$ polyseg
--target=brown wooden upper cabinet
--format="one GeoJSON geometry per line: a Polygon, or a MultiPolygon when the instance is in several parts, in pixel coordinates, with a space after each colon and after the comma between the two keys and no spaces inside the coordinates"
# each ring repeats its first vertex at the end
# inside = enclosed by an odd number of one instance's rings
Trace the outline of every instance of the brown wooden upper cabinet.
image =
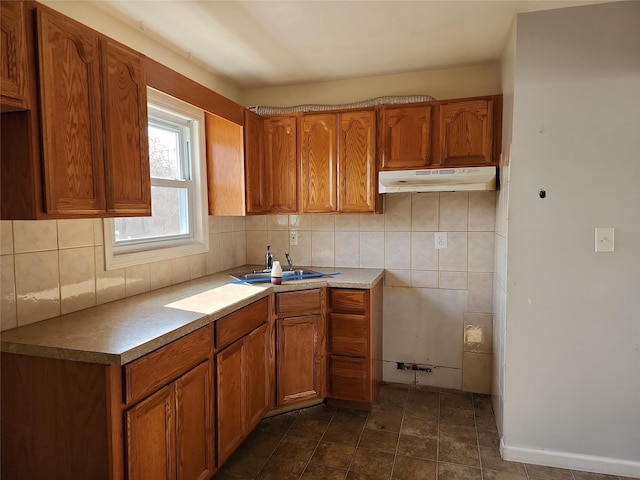
{"type": "MultiPolygon", "coordinates": [[[[480,166],[497,164],[497,156],[494,152],[494,137],[500,139],[499,130],[495,136],[494,131],[501,128],[500,121],[496,121],[495,109],[501,106],[500,98],[486,98],[447,102],[443,102],[438,105],[435,133],[434,164],[442,166],[480,166]]],[[[496,117],[500,118],[499,110],[496,117]]]]}
{"type": "Polygon", "coordinates": [[[245,157],[246,179],[246,210],[247,214],[262,214],[267,213],[269,208],[267,196],[268,187],[267,184],[267,173],[265,159],[265,126],[262,117],[246,109],[245,114],[245,157]]]}
{"type": "Polygon", "coordinates": [[[375,113],[373,109],[324,114],[311,114],[302,116],[302,134],[300,154],[302,205],[302,213],[328,213],[332,212],[353,213],[375,212],[377,207],[375,160],[375,113]]]}
{"type": "Polygon", "coordinates": [[[24,11],[22,2],[16,1],[1,1],[0,6],[0,29],[2,44],[0,51],[0,101],[3,109],[20,108],[26,108],[25,88],[26,78],[26,54],[24,20],[24,11]]]}
{"type": "Polygon", "coordinates": [[[466,166],[478,166],[497,165],[500,151],[502,95],[480,97],[439,101],[403,106],[384,106],[379,111],[379,164],[381,170],[393,170],[466,166]]]}
{"type": "Polygon", "coordinates": [[[251,111],[245,110],[244,127],[229,120],[213,114],[205,113],[209,215],[238,216],[254,214],[263,214],[268,212],[265,160],[264,120],[251,111]]]}
{"type": "Polygon", "coordinates": [[[10,193],[2,196],[2,218],[8,219],[128,216],[151,215],[151,197],[148,144],[146,83],[142,55],[53,10],[38,4],[25,5],[25,25],[29,25],[35,14],[35,32],[26,26],[27,43],[37,46],[38,56],[29,60],[30,84],[38,85],[39,112],[35,100],[27,115],[2,114],[3,133],[21,139],[6,149],[3,144],[2,187],[8,186],[10,193]],[[27,199],[23,202],[14,196],[18,190],[27,199]]]}
{"type": "Polygon", "coordinates": [[[288,214],[297,212],[298,195],[297,188],[298,171],[297,166],[297,117],[293,115],[279,115],[265,118],[265,147],[266,179],[268,212],[273,213],[288,214]]]}
{"type": "Polygon", "coordinates": [[[431,158],[432,138],[431,129],[433,104],[418,104],[420,105],[396,106],[385,106],[380,109],[379,122],[379,144],[380,166],[382,170],[413,169],[425,168],[431,165],[431,158]]]}

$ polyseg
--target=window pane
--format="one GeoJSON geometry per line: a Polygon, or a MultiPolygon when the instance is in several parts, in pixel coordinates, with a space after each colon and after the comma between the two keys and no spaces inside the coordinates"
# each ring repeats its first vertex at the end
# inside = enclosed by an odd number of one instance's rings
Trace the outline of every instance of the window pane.
{"type": "Polygon", "coordinates": [[[148,128],[151,177],[167,179],[182,179],[180,164],[180,136],[178,131],[160,126],[150,124],[148,128]]]}
{"type": "Polygon", "coordinates": [[[188,194],[186,188],[180,188],[152,186],[151,190],[152,200],[152,217],[114,218],[115,242],[123,242],[145,238],[158,239],[164,237],[186,235],[190,235],[188,211],[188,194]]]}

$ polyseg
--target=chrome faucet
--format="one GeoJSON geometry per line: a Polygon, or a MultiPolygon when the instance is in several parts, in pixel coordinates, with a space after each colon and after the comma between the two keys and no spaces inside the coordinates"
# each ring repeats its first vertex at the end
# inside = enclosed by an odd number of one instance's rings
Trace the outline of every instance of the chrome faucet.
{"type": "Polygon", "coordinates": [[[265,262],[265,270],[269,272],[272,268],[273,264],[273,255],[270,251],[270,246],[268,243],[266,247],[265,262]]]}
{"type": "Polygon", "coordinates": [[[289,254],[289,252],[285,252],[285,254],[284,254],[288,263],[289,270],[291,271],[295,270],[294,264],[293,263],[289,254]]]}

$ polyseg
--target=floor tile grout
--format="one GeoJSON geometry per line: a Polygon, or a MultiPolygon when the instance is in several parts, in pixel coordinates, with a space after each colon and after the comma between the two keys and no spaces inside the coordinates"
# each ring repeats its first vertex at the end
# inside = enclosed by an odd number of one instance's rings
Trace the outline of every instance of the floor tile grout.
{"type": "MultiPolygon", "coordinates": [[[[543,470],[532,470],[533,466],[518,462],[508,462],[501,459],[491,421],[495,422],[490,396],[440,389],[421,388],[389,384],[385,397],[380,399],[383,410],[375,408],[365,414],[343,409],[320,410],[329,407],[322,405],[311,407],[265,427],[262,431],[269,435],[255,439],[262,452],[253,457],[254,465],[260,465],[256,473],[243,474],[242,456],[235,459],[239,461],[227,471],[219,470],[221,478],[273,478],[281,473],[279,468],[286,468],[283,478],[299,480],[306,478],[320,478],[324,472],[332,478],[383,478],[390,480],[407,472],[407,465],[416,465],[416,469],[427,468],[426,473],[433,472],[435,480],[467,478],[469,474],[480,480],[487,480],[498,472],[514,472],[512,477],[524,480],[539,480],[532,473],[542,474],[543,470]],[[350,456],[346,450],[338,463],[323,462],[322,457],[309,468],[323,444],[354,448],[350,456]],[[276,455],[286,437],[304,438],[296,452],[309,454],[303,464],[301,455],[296,455],[293,462],[281,452],[276,455]],[[325,440],[331,425],[352,425],[345,431],[354,433],[350,443],[340,443],[339,430],[332,429],[331,441],[325,440]],[[388,475],[380,476],[381,470],[375,472],[361,461],[374,462],[376,452],[385,454],[379,456],[386,469],[391,458],[391,468],[388,475]],[[476,444],[471,444],[471,432],[467,399],[471,401],[471,415],[476,444]],[[309,414],[310,424],[300,424],[305,420],[305,412],[315,408],[320,409],[309,414]],[[352,471],[359,451],[365,457],[358,457],[358,472],[352,471]],[[305,435],[307,426],[314,432],[311,438],[305,435]],[[401,454],[400,441],[406,437],[406,441],[401,454]],[[272,449],[262,461],[266,446],[272,449]],[[394,446],[390,433],[397,435],[394,446]],[[477,456],[477,466],[472,457],[474,450],[477,456]],[[479,441],[482,432],[484,448],[479,441]],[[344,418],[344,422],[336,422],[338,417],[344,418]],[[317,436],[319,431],[316,427],[322,427],[321,435],[317,436]],[[509,464],[517,465],[517,469],[512,469],[509,464]],[[435,413],[435,430],[432,419],[435,413]],[[437,408],[434,398],[437,393],[437,408]],[[398,429],[397,433],[387,428],[398,429]],[[399,428],[396,423],[400,415],[399,428]],[[400,403],[397,408],[393,401],[400,403]],[[435,461],[433,447],[435,442],[435,461]]],[[[573,480],[580,478],[571,468],[558,473],[573,480]]],[[[322,453],[323,458],[332,458],[327,456],[333,447],[328,446],[322,453]]],[[[611,475],[611,480],[622,480],[622,476],[611,475]]],[[[252,455],[250,448],[243,455],[252,455]]]]}

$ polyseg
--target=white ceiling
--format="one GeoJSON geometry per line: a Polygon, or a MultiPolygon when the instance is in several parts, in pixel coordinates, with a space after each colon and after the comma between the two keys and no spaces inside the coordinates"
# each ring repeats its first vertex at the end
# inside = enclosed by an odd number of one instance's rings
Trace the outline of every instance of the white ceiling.
{"type": "Polygon", "coordinates": [[[291,1],[269,0],[260,1],[146,0],[93,0],[98,7],[138,29],[142,25],[145,34],[242,88],[250,88],[301,83],[405,72],[493,62],[499,60],[511,25],[517,13],[595,3],[599,1],[482,0],[386,1],[291,1]]]}

